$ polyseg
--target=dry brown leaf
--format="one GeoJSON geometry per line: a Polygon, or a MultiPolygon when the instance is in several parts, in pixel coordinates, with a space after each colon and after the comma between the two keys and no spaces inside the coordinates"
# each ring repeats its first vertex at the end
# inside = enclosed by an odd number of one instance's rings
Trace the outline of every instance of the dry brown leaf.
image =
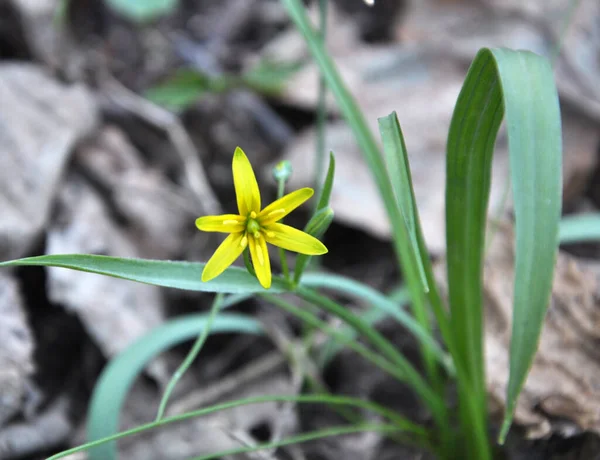
{"type": "MultiPolygon", "coordinates": [[[[120,455],[124,458],[155,460],[186,458],[244,446],[243,439],[248,436],[250,431],[264,424],[272,430],[274,426],[281,423],[281,418],[284,414],[284,409],[281,404],[273,402],[242,406],[208,415],[179,424],[166,426],[159,431],[155,430],[124,440],[120,444],[120,455]]],[[[246,384],[233,394],[227,396],[227,400],[231,400],[268,395],[294,395],[294,389],[288,377],[281,372],[276,372],[269,376],[263,376],[257,381],[246,384]]],[[[138,411],[147,411],[143,406],[147,406],[148,395],[138,391],[139,387],[133,390],[126,405],[130,407],[138,405],[138,411]]],[[[140,420],[135,420],[134,425],[140,424],[140,420]]],[[[290,416],[289,412],[285,411],[285,417],[290,416]]]]}
{"type": "Polygon", "coordinates": [[[22,20],[24,37],[32,52],[38,60],[55,67],[58,61],[60,34],[60,28],[55,25],[55,16],[56,12],[59,7],[59,0],[8,0],[12,3],[22,20]]]}
{"type": "Polygon", "coordinates": [[[36,66],[27,64],[2,64],[0,68],[0,153],[0,207],[2,214],[0,225],[0,255],[2,259],[22,257],[46,225],[53,197],[74,144],[94,128],[97,118],[97,110],[95,100],[85,88],[79,85],[65,86],[60,84],[36,66]]]}
{"type": "MultiPolygon", "coordinates": [[[[427,243],[432,252],[438,253],[443,250],[445,237],[444,213],[445,143],[453,108],[465,74],[464,66],[447,55],[417,47],[405,48],[391,46],[374,48],[356,44],[354,53],[335,60],[362,109],[373,133],[378,133],[377,119],[396,110],[405,136],[417,202],[427,243]]],[[[336,154],[336,173],[331,201],[337,219],[381,237],[390,237],[390,228],[382,201],[350,128],[342,120],[327,124],[325,146],[336,154]]],[[[315,131],[311,129],[299,136],[286,152],[285,157],[293,163],[294,171],[290,184],[294,188],[312,184],[315,144],[315,131]]],[[[507,173],[506,151],[502,141],[494,159],[494,180],[490,204],[493,208],[500,202],[507,173]]],[[[292,83],[289,89],[307,84],[312,77],[298,75],[305,83],[292,83]]]]}
{"type": "MultiPolygon", "coordinates": [[[[20,411],[24,404],[27,391],[29,378],[34,370],[33,356],[34,346],[32,334],[23,309],[22,301],[16,281],[5,274],[0,274],[0,428],[14,415],[20,411]]],[[[0,442],[0,454],[2,449],[0,442]]]]}
{"type": "Polygon", "coordinates": [[[115,211],[127,221],[127,232],[132,235],[141,256],[147,258],[166,259],[180,256],[186,238],[189,234],[196,216],[195,201],[189,193],[169,182],[159,170],[148,167],[143,161],[141,155],[117,127],[105,127],[89,142],[79,148],[74,158],[78,165],[110,194],[110,199],[115,211]]]}
{"type": "MultiPolygon", "coordinates": [[[[528,49],[548,55],[554,45],[546,27],[530,16],[502,13],[471,1],[439,2],[433,1],[414,2],[398,26],[398,36],[403,43],[376,47],[367,45],[357,40],[355,31],[337,15],[333,14],[333,25],[329,28],[328,47],[345,82],[357,100],[373,133],[378,137],[377,118],[397,110],[406,140],[417,200],[426,240],[431,251],[437,253],[442,252],[444,245],[444,214],[445,146],[452,111],[469,64],[478,50],[484,46],[506,46],[517,49],[528,49]]],[[[365,230],[377,236],[388,238],[390,231],[383,204],[351,131],[343,120],[327,123],[326,149],[336,152],[338,169],[331,202],[338,220],[365,230]]],[[[564,197],[567,204],[579,196],[598,161],[596,150],[600,140],[597,120],[589,117],[590,110],[574,99],[575,103],[563,104],[564,156],[564,197]]],[[[294,164],[293,187],[312,185],[315,144],[315,129],[310,129],[299,136],[284,155],[294,164]]],[[[283,101],[308,108],[316,108],[318,74],[315,66],[311,64],[292,78],[282,96],[283,101]]],[[[494,157],[490,210],[495,210],[501,201],[508,175],[505,140],[501,134],[494,157]]],[[[287,35],[283,42],[273,42],[266,55],[281,59],[290,48],[291,37],[287,35]]],[[[567,86],[578,79],[560,79],[560,72],[558,83],[561,94],[567,95],[567,86]]],[[[301,55],[301,46],[292,46],[290,54],[297,60],[301,55]]],[[[577,87],[585,90],[583,83],[577,87]]]]}
{"type": "MultiPolygon", "coordinates": [[[[539,349],[517,405],[515,423],[525,426],[529,437],[538,438],[555,431],[570,434],[582,430],[590,430],[600,433],[600,353],[596,345],[600,337],[600,267],[592,268],[561,251],[558,259],[551,302],[540,341],[539,349]]],[[[508,358],[512,317],[512,303],[514,275],[513,232],[509,224],[501,224],[496,234],[486,259],[484,275],[486,364],[488,390],[492,403],[493,410],[499,417],[504,406],[508,376],[508,358]]],[[[437,267],[441,284],[445,284],[443,261],[437,267]]]]}
{"type": "MultiPolygon", "coordinates": [[[[159,288],[152,286],[85,272],[48,267],[48,296],[51,301],[62,305],[78,315],[90,335],[106,356],[111,357],[126,348],[134,340],[164,321],[163,302],[159,288]]],[[[89,253],[125,257],[139,257],[135,246],[112,221],[109,213],[99,196],[79,175],[71,174],[67,178],[59,193],[57,209],[47,235],[47,254],[89,253]]],[[[168,378],[165,363],[157,361],[150,371],[162,382],[168,378]]]]}

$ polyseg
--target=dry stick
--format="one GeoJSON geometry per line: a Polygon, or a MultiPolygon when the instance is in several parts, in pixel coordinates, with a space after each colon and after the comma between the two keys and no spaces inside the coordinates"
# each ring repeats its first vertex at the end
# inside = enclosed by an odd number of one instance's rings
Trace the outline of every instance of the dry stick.
{"type": "Polygon", "coordinates": [[[30,420],[7,425],[0,430],[0,459],[20,458],[46,449],[50,449],[64,442],[72,433],[74,427],[68,416],[70,405],[66,395],[62,395],[46,409],[30,420]]]}
{"type": "Polygon", "coordinates": [[[286,360],[278,351],[273,351],[259,358],[237,371],[221,379],[217,382],[202,390],[195,391],[173,403],[167,412],[169,416],[187,412],[206,405],[212,402],[220,400],[226,395],[232,393],[253,381],[272,373],[285,364],[286,360]]]}
{"type": "MultiPolygon", "coordinates": [[[[238,389],[261,377],[272,373],[289,361],[286,356],[282,355],[281,351],[277,350],[263,355],[239,370],[223,378],[218,382],[207,387],[207,388],[190,393],[186,396],[178,399],[172,403],[166,413],[170,416],[187,412],[198,408],[222,399],[228,394],[235,392],[238,389]]],[[[320,345],[325,343],[328,337],[325,333],[319,331],[316,334],[314,345],[320,345]]],[[[286,348],[291,349],[304,346],[300,340],[298,343],[292,343],[286,348]]],[[[327,322],[331,325],[335,324],[337,318],[332,318],[327,322]]]]}
{"type": "Polygon", "coordinates": [[[218,214],[222,213],[220,204],[209,184],[207,177],[194,145],[178,117],[172,113],[134,93],[111,76],[107,75],[103,78],[102,87],[105,93],[113,103],[136,115],[148,123],[164,131],[173,145],[183,164],[185,177],[189,187],[197,199],[205,214],[218,214]]]}

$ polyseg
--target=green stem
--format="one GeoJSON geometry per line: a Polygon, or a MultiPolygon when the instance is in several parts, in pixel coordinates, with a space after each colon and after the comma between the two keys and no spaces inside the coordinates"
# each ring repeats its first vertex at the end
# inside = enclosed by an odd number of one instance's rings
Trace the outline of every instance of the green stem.
{"type": "Polygon", "coordinates": [[[195,342],[192,348],[181,365],[179,367],[173,375],[167,385],[160,402],[155,421],[159,421],[163,418],[169,398],[178,382],[191,365],[196,358],[205,342],[212,327],[212,325],[217,314],[221,307],[224,295],[223,293],[218,293],[213,302],[210,313],[203,330],[195,342]]]}
{"type": "Polygon", "coordinates": [[[301,286],[295,291],[299,296],[341,319],[360,333],[367,339],[391,362],[399,372],[402,381],[407,382],[420,396],[425,402],[436,417],[441,416],[445,413],[445,406],[441,395],[435,393],[428,384],[405,357],[382,335],[374,328],[339,304],[309,288],[301,286]]]}
{"type": "Polygon", "coordinates": [[[364,425],[344,426],[332,427],[308,433],[293,436],[283,440],[266,443],[254,446],[249,446],[231,449],[213,454],[203,455],[190,460],[209,460],[237,454],[254,452],[267,449],[271,449],[288,445],[292,445],[324,438],[349,434],[364,432],[369,432],[388,433],[396,431],[394,425],[384,424],[362,424],[364,425]]]}
{"type": "Polygon", "coordinates": [[[576,11],[580,5],[581,0],[572,0],[570,4],[558,38],[557,43],[556,43],[550,59],[553,67],[559,55],[567,32],[576,11]]]}
{"type": "MultiPolygon", "coordinates": [[[[417,273],[407,276],[411,270],[409,259],[411,252],[402,218],[396,203],[393,191],[379,147],[358,105],[346,87],[332,59],[323,47],[306,14],[304,6],[300,0],[281,0],[293,21],[304,37],[313,57],[320,69],[345,118],[352,129],[366,161],[377,185],[385,206],[392,228],[393,242],[397,259],[402,271],[409,283],[409,289],[413,298],[422,292],[421,282],[417,273]]],[[[443,444],[447,444],[450,438],[447,408],[442,403],[433,413],[443,439],[443,444]]],[[[436,399],[440,400],[444,395],[437,395],[436,399]]]]}
{"type": "MultiPolygon", "coordinates": [[[[325,157],[325,130],[327,109],[326,104],[327,85],[326,80],[322,73],[319,73],[318,100],[318,105],[316,125],[317,132],[316,141],[316,153],[314,175],[314,185],[315,195],[319,196],[322,185],[322,174],[324,169],[325,157]]],[[[328,10],[327,5],[328,0],[319,0],[319,34],[322,41],[323,47],[326,47],[327,23],[328,10]]],[[[317,201],[314,206],[318,206],[317,201]]]]}
{"type": "Polygon", "coordinates": [[[320,329],[332,337],[338,342],[348,347],[364,358],[369,361],[395,378],[402,381],[406,378],[401,371],[385,358],[333,328],[306,309],[299,308],[284,300],[274,295],[268,294],[259,294],[264,298],[273,304],[301,319],[305,323],[320,329]]]}
{"type": "MultiPolygon", "coordinates": [[[[289,267],[287,261],[287,257],[284,249],[279,248],[279,253],[282,271],[283,276],[288,283],[290,282],[290,276],[289,267]]],[[[278,188],[277,197],[278,199],[283,197],[285,190],[285,185],[286,179],[278,179],[278,188]]],[[[283,218],[278,222],[283,223],[283,218]]]]}
{"type": "Polygon", "coordinates": [[[97,440],[72,448],[51,456],[46,460],[55,460],[111,442],[170,424],[183,421],[216,412],[246,405],[270,402],[321,403],[325,401],[329,404],[336,404],[367,408],[386,417],[388,415],[393,416],[394,430],[404,430],[424,439],[428,439],[428,433],[424,428],[405,419],[398,414],[392,412],[388,409],[371,402],[356,398],[340,396],[306,395],[300,396],[270,396],[247,398],[223,403],[178,415],[164,418],[159,421],[155,421],[97,440]]]}

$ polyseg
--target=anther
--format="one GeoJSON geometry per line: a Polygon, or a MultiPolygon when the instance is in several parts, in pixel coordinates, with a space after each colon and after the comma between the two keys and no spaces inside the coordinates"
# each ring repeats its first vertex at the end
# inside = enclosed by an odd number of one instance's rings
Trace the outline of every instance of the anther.
{"type": "Polygon", "coordinates": [[[266,234],[269,238],[274,238],[275,236],[275,232],[271,231],[267,231],[266,234]]]}
{"type": "Polygon", "coordinates": [[[250,214],[250,218],[252,219],[256,219],[257,215],[255,211],[252,211],[250,214]]]}
{"type": "Polygon", "coordinates": [[[248,244],[248,240],[247,236],[244,236],[240,242],[240,246],[245,249],[248,244]]]}

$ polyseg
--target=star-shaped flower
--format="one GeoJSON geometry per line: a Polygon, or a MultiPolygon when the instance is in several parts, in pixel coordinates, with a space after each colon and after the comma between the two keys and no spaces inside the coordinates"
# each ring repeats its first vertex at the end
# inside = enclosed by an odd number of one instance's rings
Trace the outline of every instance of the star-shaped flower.
{"type": "Polygon", "coordinates": [[[218,276],[239,257],[246,247],[249,247],[254,268],[260,284],[267,289],[271,286],[271,269],[267,243],[292,251],[309,255],[322,255],[329,251],[319,240],[304,232],[277,222],[310,198],[314,192],[311,188],[303,188],[288,194],[270,204],[261,210],[261,197],[253,169],[245,153],[238,147],[235,151],[232,164],[233,176],[239,214],[230,214],[200,217],[196,221],[197,228],[201,231],[231,233],[217,249],[204,268],[201,280],[205,282],[218,276]]]}

